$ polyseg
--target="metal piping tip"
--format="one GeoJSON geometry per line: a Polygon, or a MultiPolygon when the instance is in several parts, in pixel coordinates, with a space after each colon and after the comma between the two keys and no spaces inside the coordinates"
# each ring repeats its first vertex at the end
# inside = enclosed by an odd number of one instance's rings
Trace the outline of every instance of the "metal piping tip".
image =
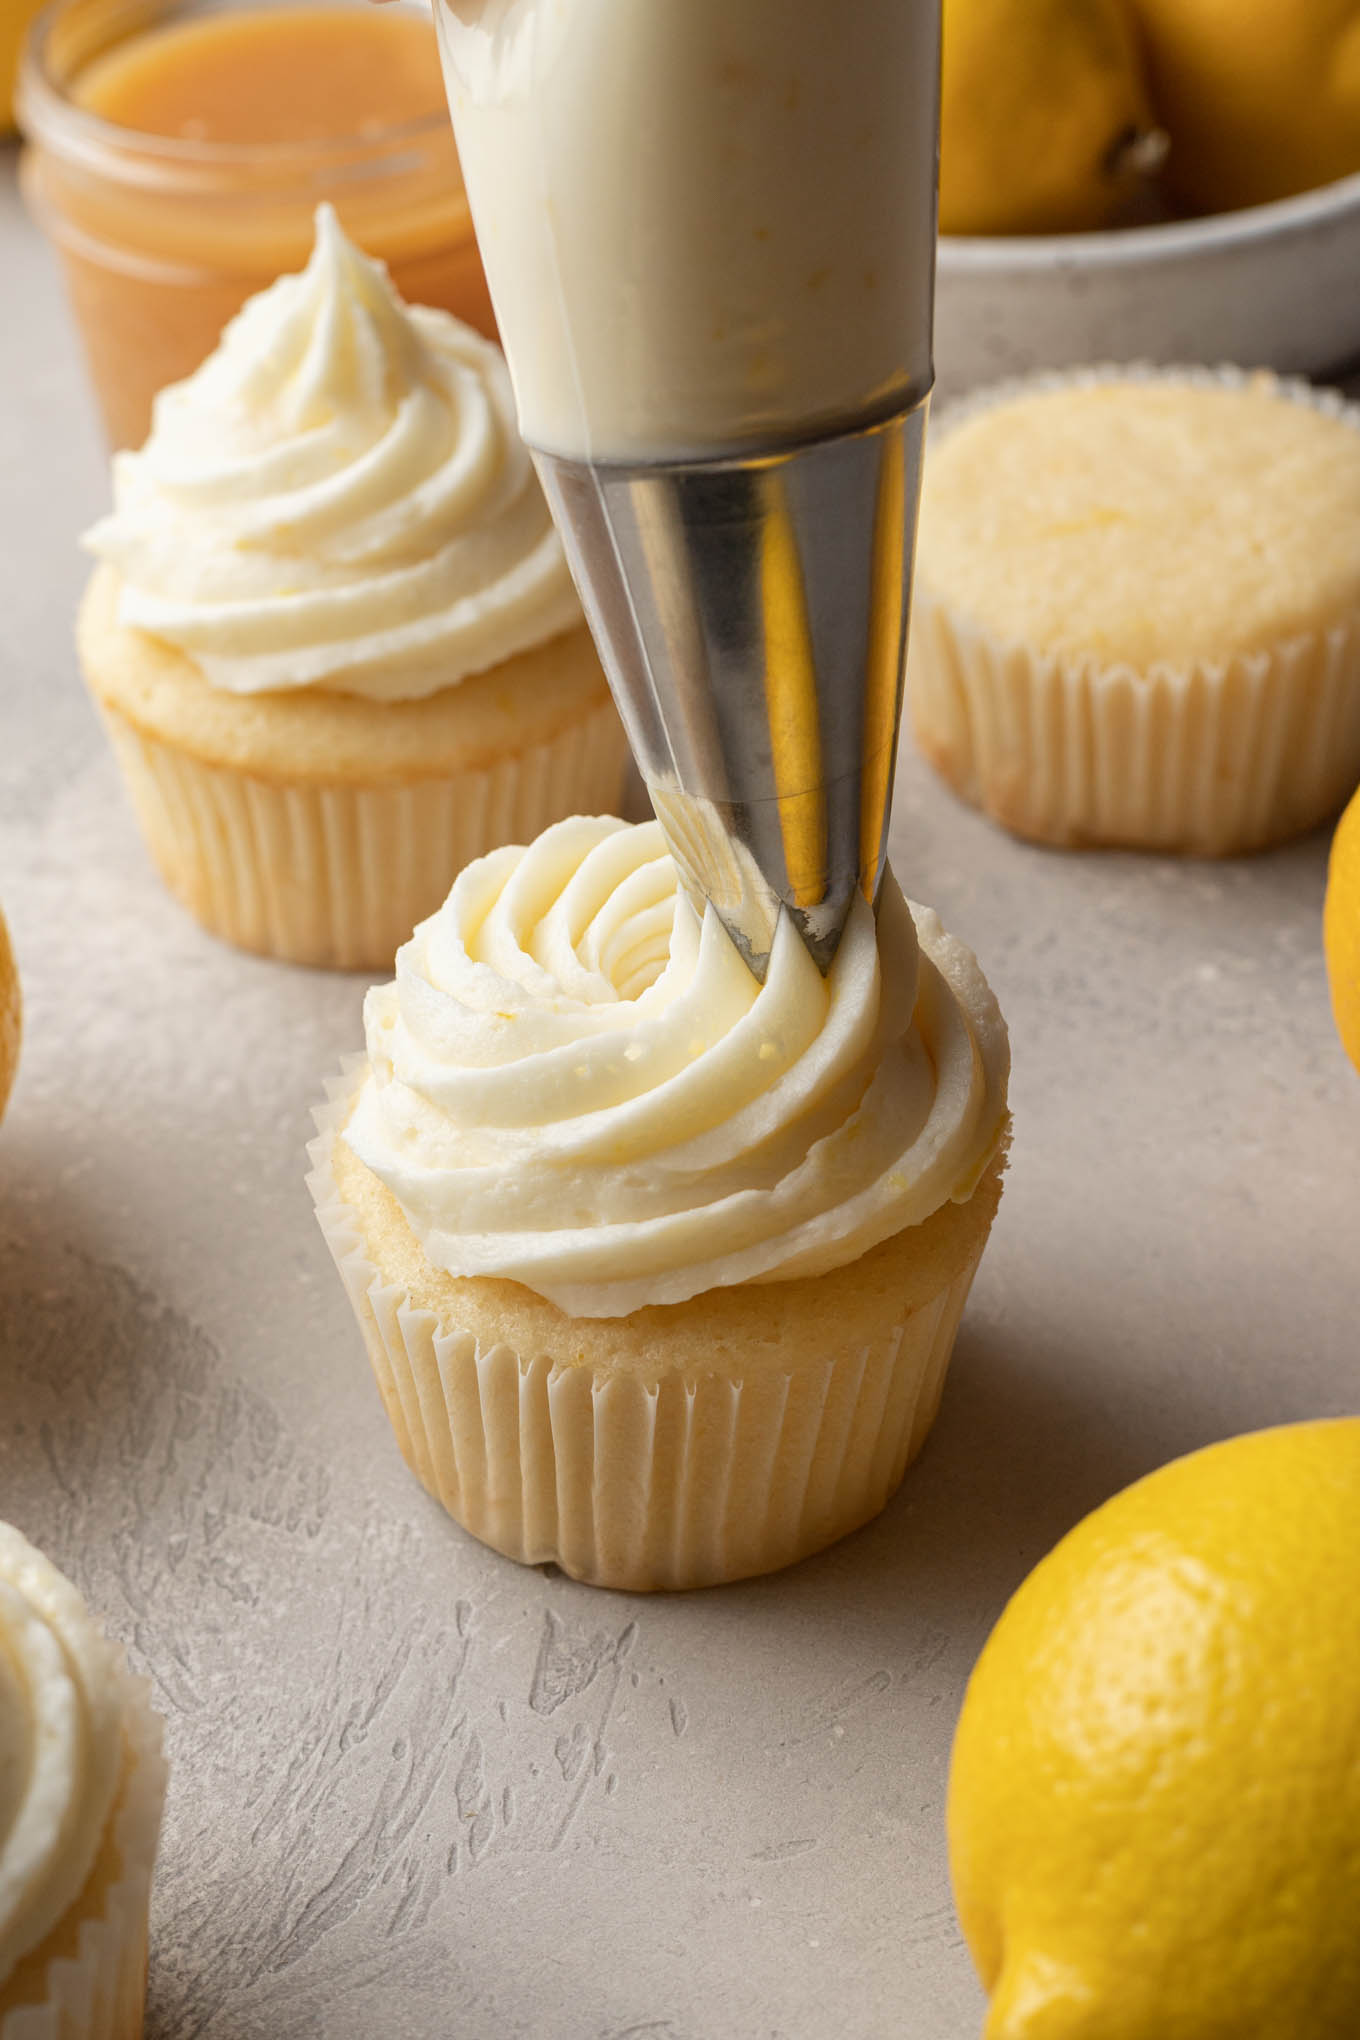
{"type": "Polygon", "coordinates": [[[874,903],[883,871],[902,701],[906,633],[926,411],[923,399],[889,417],[790,447],[735,458],[649,465],[583,463],[537,452],[534,456],[634,754],[686,889],[699,907],[710,900],[757,975],[764,979],[780,913],[788,912],[823,971],[834,957],[857,890],[874,903]]]}

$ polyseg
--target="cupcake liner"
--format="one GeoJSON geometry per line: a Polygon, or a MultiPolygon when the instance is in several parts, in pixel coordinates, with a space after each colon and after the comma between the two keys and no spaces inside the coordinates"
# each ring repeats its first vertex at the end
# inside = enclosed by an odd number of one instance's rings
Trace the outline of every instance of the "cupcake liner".
{"type": "MultiPolygon", "coordinates": [[[[908,663],[908,710],[920,750],[958,794],[1019,835],[1058,845],[1123,846],[1222,855],[1262,848],[1313,828],[1333,815],[1360,781],[1360,614],[1252,653],[1180,666],[1158,662],[1145,671],[1084,656],[1047,654],[1002,640],[956,614],[919,582],[915,591],[908,663]]],[[[1161,380],[1207,387],[1245,387],[1256,378],[1238,370],[1158,369],[1140,366],[1048,375],[995,386],[947,409],[933,428],[937,436],[1018,395],[1122,380],[1161,380]]],[[[1272,377],[1278,394],[1360,427],[1360,408],[1302,383],[1272,377]]]]}
{"type": "Polygon", "coordinates": [[[337,1190],[331,1165],[334,1143],[352,1102],[361,1056],[328,1088],[329,1103],[317,1111],[309,1183],[322,1230],[355,1311],[387,1414],[407,1464],[451,1516],[481,1541],[523,1564],[553,1561],[582,1582],[635,1591],[694,1588],[774,1571],[822,1548],[876,1516],[901,1481],[936,1416],[959,1321],[987,1234],[955,1277],[885,1334],[827,1353],[817,1364],[741,1380],[695,1367],[648,1382],[623,1372],[480,1343],[472,1331],[446,1330],[371,1261],[358,1219],[337,1190]]]}
{"type": "Polygon", "coordinates": [[[149,1683],[124,1671],[126,1701],[124,1766],[102,1857],[110,1840],[117,1867],[111,1881],[100,1880],[98,1858],[91,1882],[57,1931],[65,1942],[74,1926],[76,1953],[56,1955],[47,1965],[45,1999],[0,2015],[0,2040],[137,2040],[142,2032],[146,1989],[148,1917],[151,1886],[165,1796],[167,1769],[162,1752],[162,1723],[151,1707],[149,1683]]]}
{"type": "Polygon", "coordinates": [[[286,783],[207,763],[144,732],[106,702],[101,710],[147,845],[168,887],[209,931],[243,948],[297,963],[340,968],[386,968],[416,924],[437,910],[462,866],[504,842],[529,841],[551,823],[577,812],[611,812],[618,802],[626,751],[625,738],[609,698],[550,739],[482,768],[396,785],[286,783]]]}

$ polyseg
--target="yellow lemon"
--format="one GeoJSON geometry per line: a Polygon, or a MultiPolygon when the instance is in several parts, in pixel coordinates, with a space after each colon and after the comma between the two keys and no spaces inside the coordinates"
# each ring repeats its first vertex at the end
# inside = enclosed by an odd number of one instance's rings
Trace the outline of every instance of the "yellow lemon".
{"type": "Polygon", "coordinates": [[[1360,0],[1133,0],[1148,60],[1154,103],[1170,136],[1167,178],[1176,195],[1190,207],[1213,212],[1282,198],[1360,170],[1360,0]]]}
{"type": "Polygon", "coordinates": [[[19,1054],[21,1026],[21,1000],[19,979],[3,914],[0,914],[0,1114],[2,1114],[11,1088],[19,1054]]]}
{"type": "Polygon", "coordinates": [[[1343,1044],[1353,1063],[1360,1069],[1360,792],[1356,793],[1341,819],[1332,844],[1323,916],[1323,937],[1334,1016],[1343,1044]]]}
{"type": "Polygon", "coordinates": [[[20,52],[29,26],[46,0],[0,0],[0,136],[14,129],[14,97],[19,65],[20,52]]]}
{"type": "Polygon", "coordinates": [[[1112,218],[1139,187],[1152,160],[1148,145],[1154,131],[1139,54],[1124,0],[945,0],[943,15],[940,230],[963,235],[1062,231],[1100,226],[1112,218]]]}
{"type": "Polygon", "coordinates": [[[984,2040],[1355,2040],[1360,2033],[1360,1417],[1297,1424],[1233,1439],[1165,1466],[1086,1517],[1032,1573],[1006,1608],[973,1673],[957,1730],[948,1796],[950,1851],[960,1921],[991,1999],[984,2040]]]}

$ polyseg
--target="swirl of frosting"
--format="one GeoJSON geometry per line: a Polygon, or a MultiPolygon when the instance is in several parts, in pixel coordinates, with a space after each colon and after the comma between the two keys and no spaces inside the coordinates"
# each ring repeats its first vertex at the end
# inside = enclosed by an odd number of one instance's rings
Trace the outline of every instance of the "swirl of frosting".
{"type": "Polygon", "coordinates": [[[123,1702],[117,1654],[95,1624],[76,1589],[12,1527],[0,1523],[0,1985],[24,1956],[39,1944],[77,1897],[89,1874],[112,1807],[122,1759],[123,1702]]]}
{"type": "Polygon", "coordinates": [[[159,393],[147,445],[114,459],[115,510],[88,534],[86,544],[121,575],[120,620],[181,648],[214,685],[241,694],[315,686],[384,700],[421,698],[577,625],[582,618],[562,550],[516,423],[508,375],[499,350],[445,312],[403,305],[382,267],[352,247],[329,207],[321,207],[310,265],[256,296],[227,328],[216,352],[188,379],[159,393]]]}
{"type": "Polygon", "coordinates": [[[1004,1131],[1009,1060],[1005,1024],[973,958],[926,910],[910,909],[889,873],[878,913],[858,903],[829,974],[823,978],[789,921],[780,922],[765,984],[756,981],[711,908],[701,921],[682,893],[659,827],[577,817],[549,829],[528,848],[502,848],[464,870],[443,906],[398,953],[395,982],[369,991],[364,1012],[369,1063],[344,1138],[396,1197],[431,1263],[455,1275],[516,1280],[576,1316],[613,1317],[732,1284],[815,1274],[843,1264],[974,1188],[1004,1131]]]}

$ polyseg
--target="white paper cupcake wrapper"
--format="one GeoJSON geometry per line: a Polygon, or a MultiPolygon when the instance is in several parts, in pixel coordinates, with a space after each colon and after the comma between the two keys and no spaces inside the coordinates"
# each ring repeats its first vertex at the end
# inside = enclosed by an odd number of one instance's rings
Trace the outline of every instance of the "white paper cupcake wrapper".
{"type": "Polygon", "coordinates": [[[146,841],[167,886],[210,931],[241,947],[297,963],[343,968],[386,969],[414,926],[437,910],[462,867],[502,843],[531,840],[551,823],[578,812],[613,812],[618,802],[626,753],[625,738],[610,700],[544,742],[481,769],[393,786],[289,784],[206,763],[143,732],[105,703],[102,712],[146,841]]]}
{"type": "MultiPolygon", "coordinates": [[[[1311,829],[1335,814],[1360,780],[1360,615],[1254,653],[1180,667],[1157,663],[1144,672],[1090,658],[1048,655],[1000,640],[957,614],[919,583],[914,598],[908,666],[908,709],[919,747],[955,791],[1019,835],[1054,844],[1123,846],[1218,855],[1257,849],[1311,829]]],[[[1164,380],[1204,387],[1243,387],[1255,378],[1235,369],[1157,369],[1140,365],[1049,375],[994,386],[947,408],[931,428],[937,440],[965,421],[1020,394],[1128,380],[1164,380]]],[[[1271,378],[1279,394],[1360,428],[1360,408],[1300,382],[1271,378]]]]}
{"type": "Polygon", "coordinates": [[[152,1878],[164,1805],[167,1769],[162,1752],[162,1723],[151,1707],[149,1683],[126,1673],[125,1766],[113,1819],[120,1873],[90,1916],[80,1921],[76,1956],[56,1958],[48,1967],[46,2002],[18,2008],[0,2019],[0,2040],[137,2040],[142,2032],[146,1990],[148,1917],[152,1878]]]}
{"type": "Polygon", "coordinates": [[[937,1414],[957,1328],[985,1240],[954,1279],[887,1333],[781,1375],[740,1380],[695,1367],[651,1385],[613,1370],[480,1345],[473,1332],[447,1329],[382,1276],[368,1254],[357,1216],[339,1195],[331,1168],[332,1149],[352,1099],[361,1057],[329,1089],[329,1104],[318,1110],[309,1184],[325,1238],[348,1292],[400,1450],[427,1490],[475,1537],[521,1563],[552,1561],[583,1582],[636,1591],[695,1588],[777,1570],[831,1543],[876,1516],[898,1486],[937,1414]]]}

